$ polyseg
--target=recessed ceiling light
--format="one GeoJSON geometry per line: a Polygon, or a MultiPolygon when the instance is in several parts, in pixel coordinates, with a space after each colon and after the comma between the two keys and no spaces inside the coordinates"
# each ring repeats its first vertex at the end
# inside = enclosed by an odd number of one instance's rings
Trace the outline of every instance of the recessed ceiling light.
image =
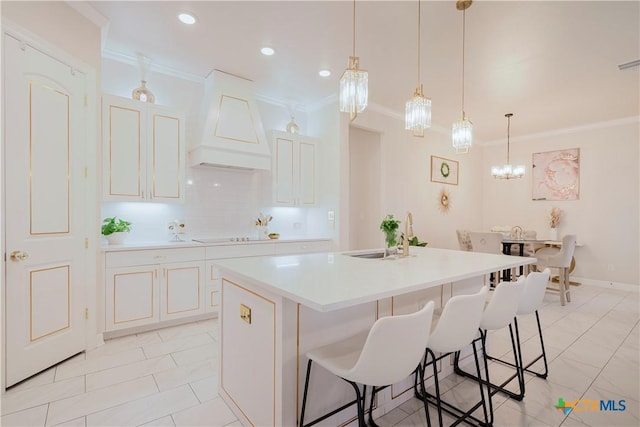
{"type": "Polygon", "coordinates": [[[188,25],[192,25],[195,24],[196,20],[195,16],[191,15],[193,14],[188,13],[184,12],[186,13],[181,13],[178,15],[178,19],[183,23],[188,25]]]}
{"type": "Polygon", "coordinates": [[[275,50],[273,48],[269,47],[263,47],[262,49],[261,47],[261,52],[263,55],[270,56],[274,54],[275,52],[275,50]]]}
{"type": "Polygon", "coordinates": [[[324,77],[329,77],[331,75],[331,71],[326,69],[325,69],[318,71],[319,76],[324,77]]]}

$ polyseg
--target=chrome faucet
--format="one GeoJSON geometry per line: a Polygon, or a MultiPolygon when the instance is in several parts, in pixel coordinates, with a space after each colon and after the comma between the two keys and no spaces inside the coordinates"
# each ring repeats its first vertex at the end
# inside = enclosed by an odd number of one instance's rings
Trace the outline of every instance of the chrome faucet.
{"type": "Polygon", "coordinates": [[[409,257],[409,240],[414,236],[413,231],[413,218],[411,212],[407,211],[405,222],[405,226],[403,242],[403,252],[402,257],[409,257]]]}

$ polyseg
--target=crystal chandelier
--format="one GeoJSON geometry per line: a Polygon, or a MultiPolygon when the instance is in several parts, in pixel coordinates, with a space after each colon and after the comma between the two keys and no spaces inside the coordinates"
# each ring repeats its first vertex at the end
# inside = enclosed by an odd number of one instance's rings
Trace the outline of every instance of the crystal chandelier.
{"type": "Polygon", "coordinates": [[[411,130],[414,136],[424,137],[424,130],[431,127],[431,100],[423,95],[423,86],[420,82],[420,41],[421,19],[421,2],[418,0],[418,41],[417,45],[418,57],[418,84],[412,98],[406,102],[405,119],[405,129],[411,130]]]}
{"type": "Polygon", "coordinates": [[[456,7],[458,10],[462,10],[463,14],[462,56],[462,118],[452,124],[452,143],[457,153],[468,153],[473,141],[473,134],[472,130],[473,126],[470,120],[466,117],[464,109],[464,86],[465,58],[465,26],[466,10],[472,5],[472,0],[457,0],[456,7]]]}
{"type": "Polygon", "coordinates": [[[508,113],[504,115],[508,118],[507,139],[507,161],[505,165],[499,166],[493,166],[491,169],[491,173],[494,178],[501,179],[513,179],[522,178],[525,174],[525,166],[523,165],[512,166],[510,163],[510,149],[509,151],[510,143],[509,139],[510,137],[510,120],[513,115],[512,113],[508,113]]]}
{"type": "Polygon", "coordinates": [[[355,54],[355,0],[353,3],[353,54],[349,58],[348,68],[343,73],[340,80],[340,112],[349,112],[351,122],[355,119],[358,113],[364,111],[367,106],[368,100],[368,71],[359,69],[359,58],[355,54]]]}

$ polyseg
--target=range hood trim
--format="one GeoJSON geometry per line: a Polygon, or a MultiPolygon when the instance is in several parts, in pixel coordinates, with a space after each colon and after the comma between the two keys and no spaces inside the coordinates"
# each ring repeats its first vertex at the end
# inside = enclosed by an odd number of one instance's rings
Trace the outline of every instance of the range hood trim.
{"type": "Polygon", "coordinates": [[[190,150],[190,166],[215,166],[229,168],[271,170],[271,155],[259,112],[252,81],[223,72],[215,69],[204,81],[204,94],[202,106],[201,126],[202,132],[200,138],[190,150]]]}

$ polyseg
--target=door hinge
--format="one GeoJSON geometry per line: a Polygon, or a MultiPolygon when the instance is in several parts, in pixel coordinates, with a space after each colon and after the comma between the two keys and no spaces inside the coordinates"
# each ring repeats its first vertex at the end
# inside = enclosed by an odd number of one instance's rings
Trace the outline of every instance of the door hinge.
{"type": "Polygon", "coordinates": [[[85,247],[86,248],[88,249],[89,247],[89,240],[86,236],[85,238],[85,243],[84,241],[85,247]]]}
{"type": "Polygon", "coordinates": [[[84,105],[85,107],[88,106],[88,97],[86,94],[84,97],[84,105]]]}
{"type": "Polygon", "coordinates": [[[88,168],[86,165],[84,168],[84,177],[87,178],[88,176],[88,168]]]}
{"type": "Polygon", "coordinates": [[[87,319],[88,321],[89,317],[89,309],[87,308],[85,308],[85,319],[87,319]]]}

